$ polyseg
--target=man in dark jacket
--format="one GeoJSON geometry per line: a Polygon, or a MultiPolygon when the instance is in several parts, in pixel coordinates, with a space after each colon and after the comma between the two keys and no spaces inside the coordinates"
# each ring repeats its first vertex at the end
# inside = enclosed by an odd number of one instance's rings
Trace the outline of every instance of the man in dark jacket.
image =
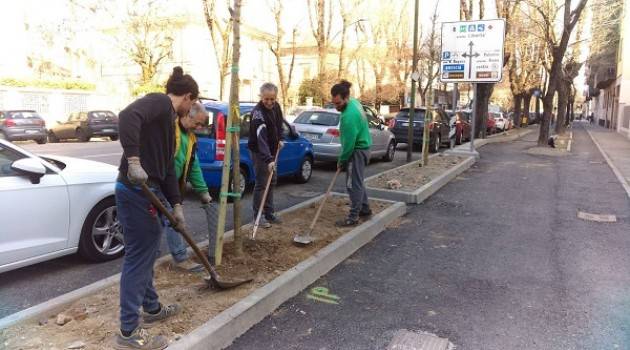
{"type": "Polygon", "coordinates": [[[280,224],[281,220],[274,214],[273,201],[273,189],[277,180],[275,157],[278,147],[282,148],[283,122],[284,121],[280,105],[276,102],[278,90],[277,86],[271,83],[264,83],[260,89],[260,95],[261,101],[254,107],[250,124],[248,147],[251,153],[254,164],[255,178],[255,183],[253,197],[253,205],[254,215],[257,215],[260,206],[263,205],[263,219],[262,226],[266,228],[270,228],[272,224],[280,224]],[[272,176],[272,182],[270,187],[264,204],[261,202],[265,187],[269,176],[272,176]]]}
{"type": "Polygon", "coordinates": [[[197,83],[190,75],[184,75],[181,67],[176,67],[166,85],[166,94],[149,94],[137,100],[119,113],[119,128],[120,140],[123,150],[115,192],[118,218],[122,226],[125,244],[125,253],[120,281],[120,333],[116,337],[114,345],[115,349],[133,349],[154,350],[165,349],[169,343],[163,336],[151,336],[145,329],[179,313],[181,308],[178,304],[162,305],[153,283],[153,269],[155,261],[158,256],[163,225],[156,209],[144,194],[140,186],[146,184],[158,197],[169,202],[173,209],[173,215],[176,219],[175,230],[182,230],[186,227],[174,164],[175,144],[175,119],[177,114],[186,115],[199,94],[197,83]]]}

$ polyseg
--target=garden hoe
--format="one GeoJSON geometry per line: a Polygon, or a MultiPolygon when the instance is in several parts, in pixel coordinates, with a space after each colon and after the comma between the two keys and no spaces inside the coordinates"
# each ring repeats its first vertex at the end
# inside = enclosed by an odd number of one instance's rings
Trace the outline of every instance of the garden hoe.
{"type": "MultiPolygon", "coordinates": [[[[192,248],[198,258],[203,264],[210,276],[208,277],[203,277],[209,287],[215,286],[221,289],[229,289],[251,281],[253,279],[235,280],[228,281],[220,277],[216,271],[210,264],[205,256],[191,237],[185,230],[178,231],[192,248]]],[[[148,188],[146,184],[142,184],[142,190],[151,202],[157,209],[159,212],[167,217],[170,223],[174,226],[177,221],[173,215],[166,208],[154,193],[148,188]]]]}
{"type": "MultiPolygon", "coordinates": [[[[260,222],[264,206],[273,177],[274,171],[276,171],[274,167],[267,180],[265,189],[260,203],[258,212],[254,223],[252,235],[251,240],[255,240],[256,235],[260,222]]],[[[280,150],[280,145],[278,145],[274,160],[277,168],[277,163],[278,157],[280,150]]]]}
{"type": "Polygon", "coordinates": [[[308,231],[305,235],[296,234],[293,240],[295,244],[302,245],[307,245],[312,243],[313,239],[311,235],[314,229],[316,222],[320,215],[326,200],[329,196],[333,186],[334,186],[336,179],[342,169],[338,168],[324,196],[312,221],[308,231]]]}

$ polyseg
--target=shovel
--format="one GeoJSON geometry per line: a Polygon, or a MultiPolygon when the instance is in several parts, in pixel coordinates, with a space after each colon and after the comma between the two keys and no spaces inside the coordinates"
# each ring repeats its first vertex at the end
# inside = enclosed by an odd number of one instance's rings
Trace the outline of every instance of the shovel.
{"type": "MultiPolygon", "coordinates": [[[[210,264],[205,256],[191,237],[185,230],[178,231],[192,248],[198,258],[204,266],[209,274],[209,276],[203,278],[209,287],[216,286],[220,289],[226,289],[233,288],[242,284],[252,281],[252,279],[227,281],[220,277],[214,268],[210,264]]],[[[148,188],[146,184],[142,184],[141,188],[152,204],[156,207],[159,212],[167,217],[173,227],[177,221],[170,211],[168,211],[164,205],[152,191],[148,188]]]]}
{"type": "MultiPolygon", "coordinates": [[[[255,240],[256,234],[259,226],[262,213],[264,206],[268,193],[273,178],[275,167],[270,173],[267,180],[265,189],[260,203],[259,208],[256,219],[254,223],[252,235],[252,240],[255,240]]],[[[280,150],[280,146],[279,144],[275,156],[274,161],[277,167],[277,161],[280,150]]]]}
{"type": "Polygon", "coordinates": [[[310,225],[309,229],[305,235],[296,234],[293,240],[295,244],[302,245],[307,245],[312,243],[313,239],[311,235],[314,229],[316,223],[320,215],[324,205],[326,201],[329,196],[333,186],[334,186],[336,179],[340,172],[341,168],[338,168],[326,192],[310,225]]]}

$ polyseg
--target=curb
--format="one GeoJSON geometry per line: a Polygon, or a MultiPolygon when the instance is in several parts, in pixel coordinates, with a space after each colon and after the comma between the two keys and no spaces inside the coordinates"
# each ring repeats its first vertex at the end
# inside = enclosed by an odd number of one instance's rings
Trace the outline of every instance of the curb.
{"type": "MultiPolygon", "coordinates": [[[[296,295],[329,271],[375,237],[384,230],[386,225],[406,213],[406,207],[404,203],[397,202],[382,212],[376,215],[368,222],[364,223],[317,252],[312,256],[284,273],[262,287],[257,289],[251,294],[179,340],[169,345],[169,349],[175,350],[190,349],[222,349],[230,345],[234,340],[271,313],[287,300],[296,295]]],[[[323,196],[319,196],[314,200],[318,200],[323,196]]]]}
{"type": "MultiPolygon", "coordinates": [[[[444,186],[453,179],[471,167],[476,162],[476,158],[471,156],[467,158],[461,163],[450,169],[428,183],[411,192],[406,192],[398,190],[392,190],[370,187],[366,187],[369,196],[397,202],[403,202],[409,204],[419,204],[444,186]]],[[[421,162],[416,161],[372,176],[366,179],[366,182],[373,178],[377,177],[402,168],[416,166],[421,162]]]]}
{"type": "MultiPolygon", "coordinates": [[[[371,220],[360,225],[317,252],[306,260],[288,270],[265,285],[255,290],[245,298],[217,315],[206,323],[170,345],[168,349],[221,349],[229,345],[235,339],[261,320],[288,299],[297,294],[348,257],[384,230],[386,225],[406,213],[405,203],[376,199],[393,203],[390,207],[375,215],[371,220]]],[[[120,273],[112,276],[0,319],[0,329],[25,321],[40,317],[46,317],[58,312],[69,304],[95,292],[119,283],[120,273]]],[[[324,195],[320,195],[283,210],[277,214],[281,215],[305,207],[321,199],[324,195]]],[[[156,264],[163,263],[171,258],[167,255],[157,259],[156,264]]],[[[334,195],[346,197],[348,195],[333,192],[334,195]]]]}
{"type": "Polygon", "coordinates": [[[630,186],[619,169],[616,166],[593,135],[588,128],[584,127],[591,139],[598,149],[617,178],[626,192],[627,195],[630,199],[630,186]]]}
{"type": "MultiPolygon", "coordinates": [[[[476,150],[486,145],[491,143],[508,142],[514,141],[531,133],[535,131],[532,129],[528,129],[512,135],[508,134],[507,135],[499,134],[491,135],[484,139],[475,139],[475,150],[476,150]]],[[[453,151],[470,151],[470,141],[466,143],[453,148],[453,151]]]]}

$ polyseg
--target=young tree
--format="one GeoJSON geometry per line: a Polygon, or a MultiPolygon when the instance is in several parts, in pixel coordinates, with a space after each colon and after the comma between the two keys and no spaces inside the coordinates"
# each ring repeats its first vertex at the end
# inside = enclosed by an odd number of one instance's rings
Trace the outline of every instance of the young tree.
{"type": "Polygon", "coordinates": [[[269,3],[270,9],[274,17],[276,28],[275,42],[270,42],[268,43],[270,51],[274,54],[279,78],[283,110],[286,110],[288,106],[288,91],[291,85],[296,53],[296,40],[297,28],[292,29],[291,54],[291,59],[288,70],[288,76],[285,75],[284,66],[281,60],[281,52],[284,35],[284,31],[282,27],[283,1],[281,0],[275,0],[271,3],[269,3]]]}
{"type": "MultiPolygon", "coordinates": [[[[214,49],[217,66],[219,73],[219,99],[223,100],[224,96],[225,80],[230,73],[229,70],[231,63],[232,50],[231,43],[232,25],[233,27],[232,16],[226,18],[218,14],[217,5],[216,0],[202,0],[206,23],[209,30],[214,49]]],[[[230,1],[226,0],[226,7],[230,8],[230,1]]]]}
{"type": "Polygon", "coordinates": [[[318,59],[318,75],[321,81],[326,75],[326,61],[329,49],[329,41],[332,22],[332,2],[328,0],[328,7],[327,4],[327,0],[307,0],[309,19],[313,35],[317,43],[318,59]]]}

